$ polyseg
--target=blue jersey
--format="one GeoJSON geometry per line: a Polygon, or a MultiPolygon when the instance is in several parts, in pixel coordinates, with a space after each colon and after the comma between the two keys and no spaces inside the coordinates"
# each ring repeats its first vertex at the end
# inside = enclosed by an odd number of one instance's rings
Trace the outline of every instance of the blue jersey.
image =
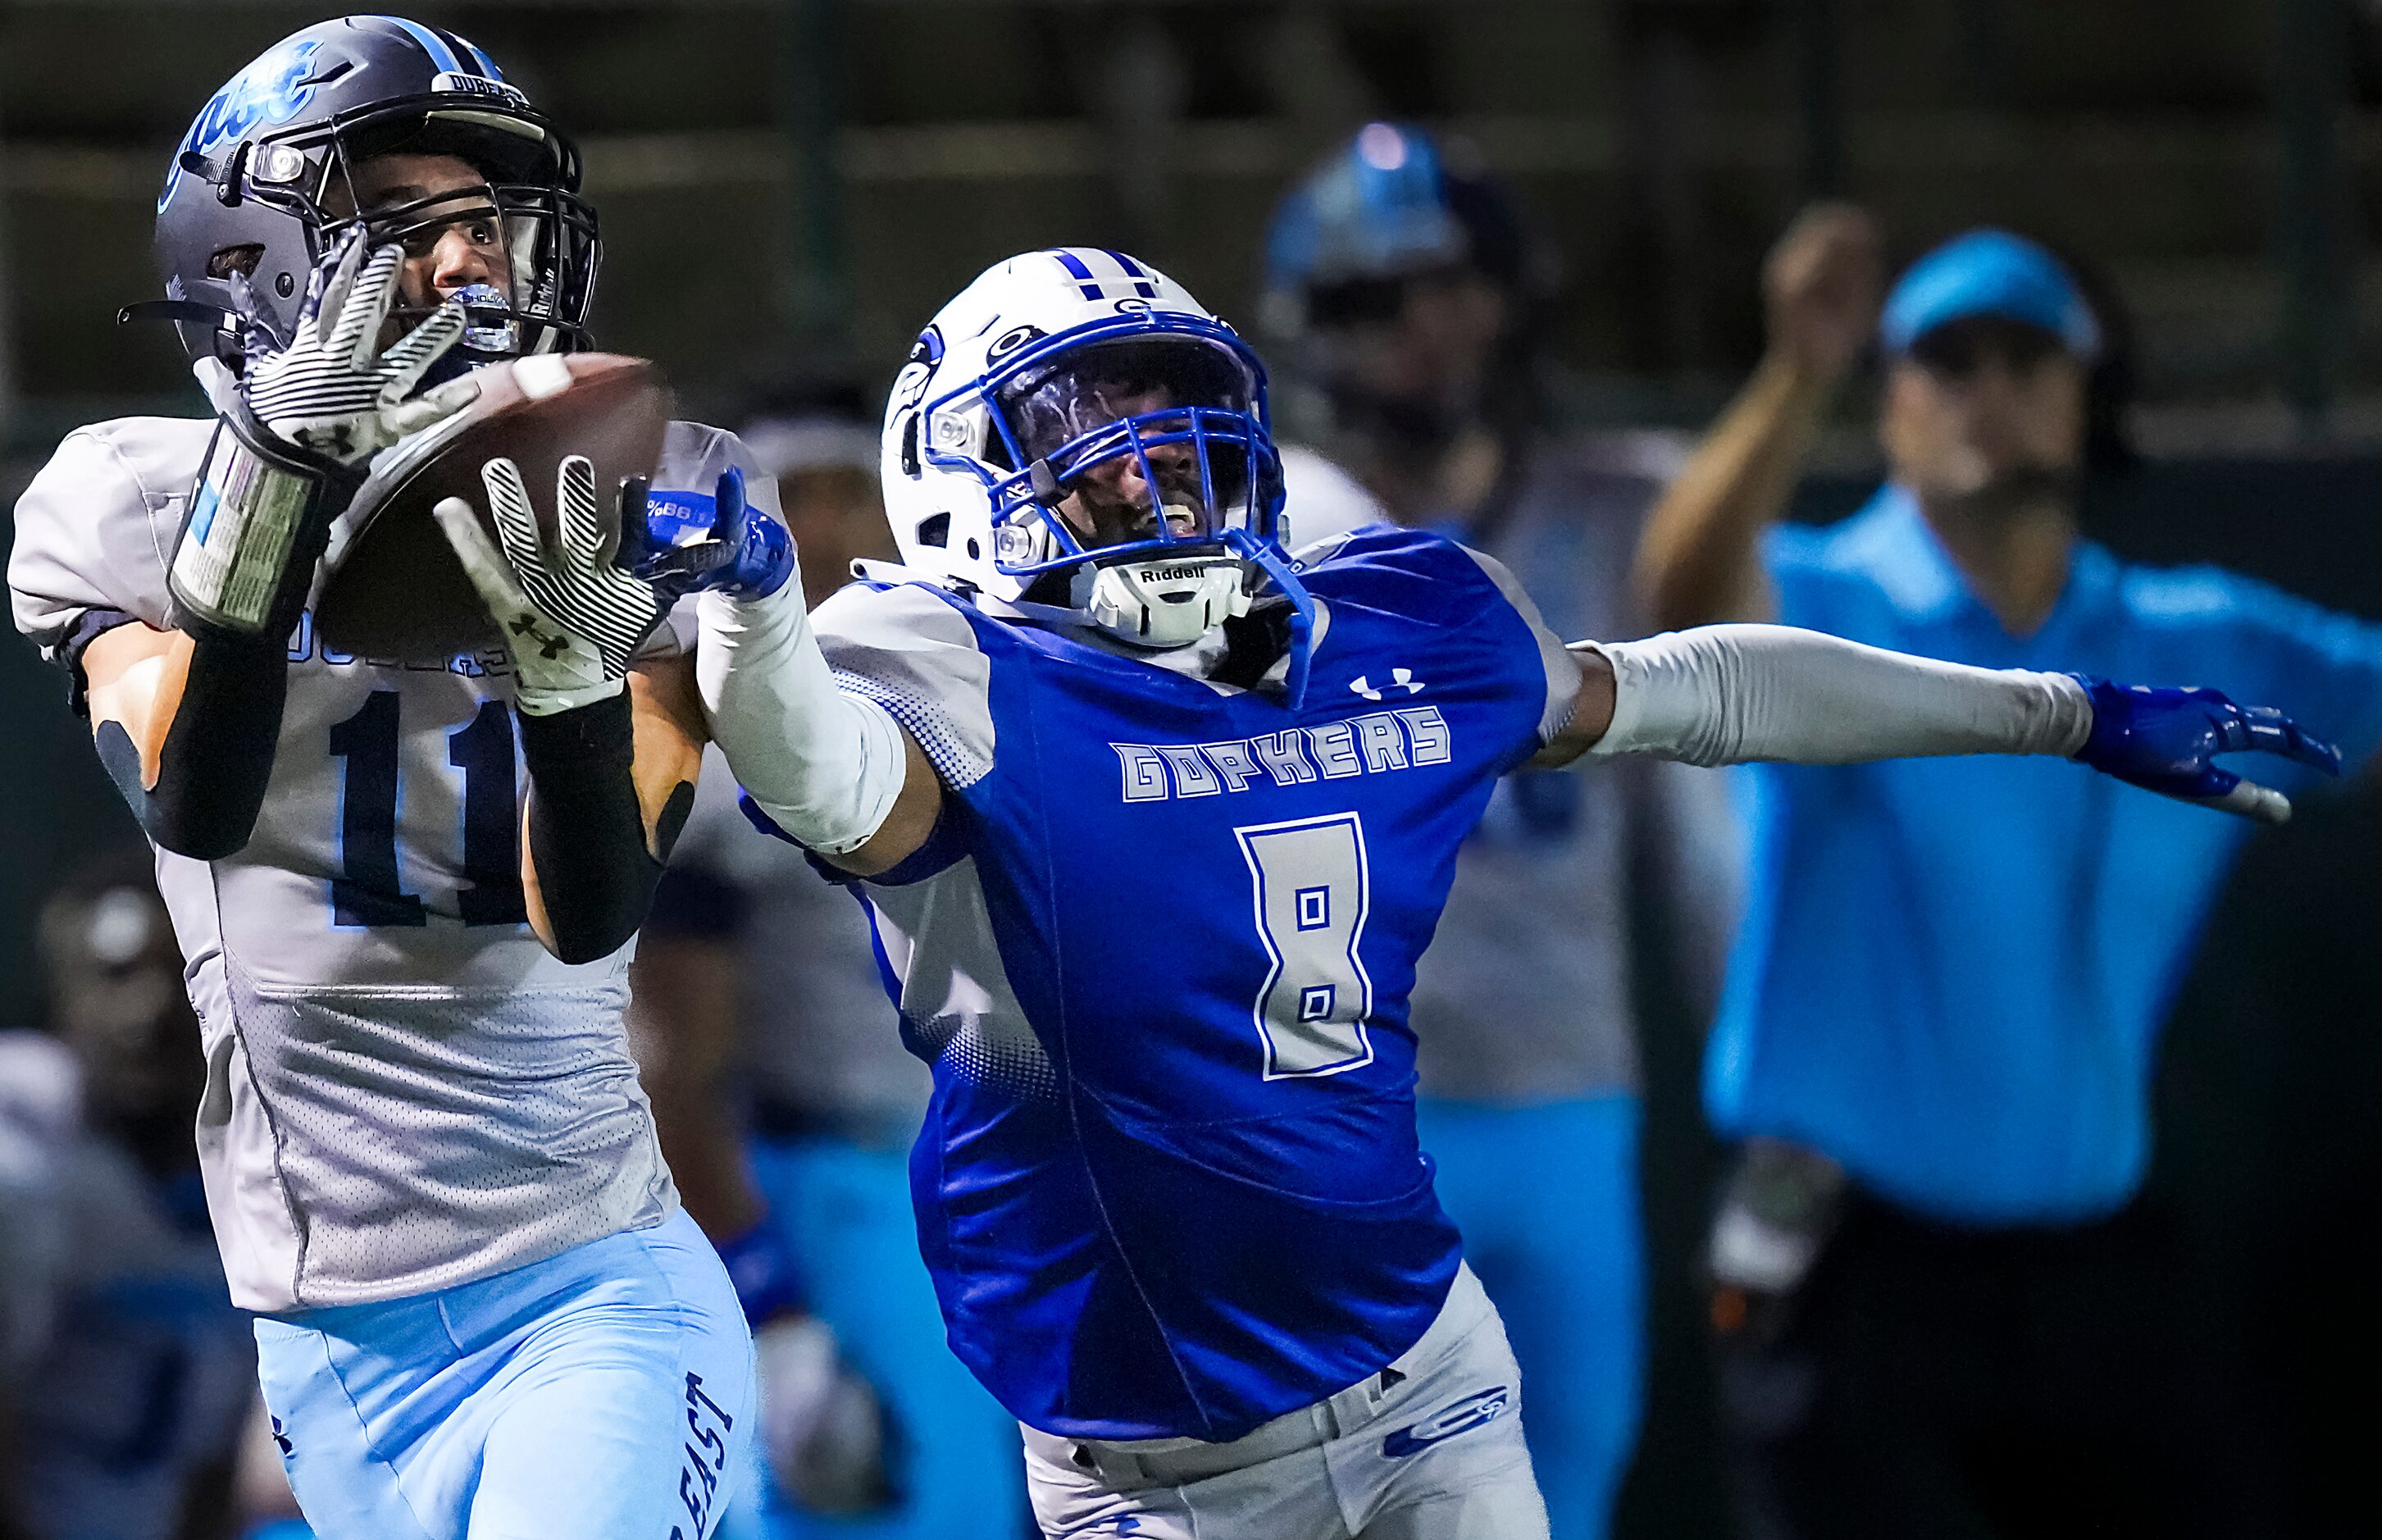
{"type": "Polygon", "coordinates": [[[907,1044],[934,1067],[935,1094],[911,1164],[920,1238],[956,1352],[1018,1418],[1076,1437],[1229,1439],[1372,1374],[1420,1337],[1456,1273],[1459,1247],[1416,1140],[1407,994],[1448,892],[1457,853],[1499,777],[1534,755],[1568,712],[1579,672],[1499,567],[1436,536],[1387,529],[1345,537],[1305,576],[1321,611],[1307,703],[1157,665],[1080,631],[919,585],[855,586],[821,607],[817,628],[843,686],[884,703],[932,758],[946,788],[945,813],[925,849],[865,887],[907,1044]]]}
{"type": "MultiPolygon", "coordinates": [[[[1819,1148],[1876,1192],[1926,1215],[1971,1225],[2070,1224],[2113,1213],[2138,1192],[2151,1152],[2151,1091],[2158,1033],[2209,908],[2253,826],[2044,758],[1998,756],[1751,769],[1753,866],[1747,916],[1706,1057],[1705,1106],[1724,1136],[1784,1138],[1819,1148]]],[[[2284,709],[2361,761],[2382,744],[2382,628],[2326,612],[2248,579],[2209,568],[2145,569],[2081,543],[2057,606],[2031,636],[2013,637],[1974,596],[1908,493],[1888,486],[1864,512],[1825,529],[1776,529],[1766,552],[1784,622],[1890,648],[1991,668],[2072,669],[2116,678],[2204,684],[2284,709]]],[[[2314,772],[2265,759],[2241,768],[2293,795],[2313,789],[2314,772]]]]}

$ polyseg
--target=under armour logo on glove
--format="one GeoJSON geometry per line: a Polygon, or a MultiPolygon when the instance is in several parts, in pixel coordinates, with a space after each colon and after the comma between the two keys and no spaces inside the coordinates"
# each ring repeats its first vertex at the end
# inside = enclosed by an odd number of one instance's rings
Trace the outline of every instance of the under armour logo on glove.
{"type": "Polygon", "coordinates": [[[504,633],[516,668],[521,709],[540,716],[606,699],[620,690],[630,659],[666,613],[669,598],[654,585],[620,571],[607,556],[593,464],[575,454],[561,461],[557,478],[557,539],[550,548],[541,536],[536,511],[518,464],[507,458],[490,459],[481,470],[501,554],[468,502],[452,497],[439,503],[433,512],[471,580],[504,633]]]}
{"type": "MultiPolygon", "coordinates": [[[[301,322],[289,347],[253,359],[239,387],[252,413],[281,438],[342,465],[360,465],[379,450],[454,413],[475,398],[479,387],[466,376],[408,400],[426,371],[461,338],[468,319],[460,304],[447,302],[383,353],[378,341],[398,293],[404,252],[395,243],[369,251],[359,228],[327,254],[313,273],[301,322]]],[[[260,327],[252,327],[251,337],[270,336],[260,327]]]]}
{"type": "MultiPolygon", "coordinates": [[[[1410,668],[1394,668],[1386,689],[1403,690],[1409,695],[1421,693],[1426,686],[1423,683],[1415,681],[1410,668]]],[[[1384,699],[1385,688],[1376,688],[1370,683],[1368,675],[1359,675],[1349,684],[1352,691],[1367,700],[1379,701],[1384,699]]]]}

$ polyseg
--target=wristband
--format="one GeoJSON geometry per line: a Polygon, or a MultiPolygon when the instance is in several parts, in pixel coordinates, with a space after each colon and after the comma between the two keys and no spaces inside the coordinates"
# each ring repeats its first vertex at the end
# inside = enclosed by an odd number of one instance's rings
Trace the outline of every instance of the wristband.
{"type": "Polygon", "coordinates": [[[714,1242],[750,1324],[757,1327],[772,1317],[801,1310],[805,1292],[801,1269],[786,1238],[766,1211],[760,1219],[737,1235],[714,1242]]]}
{"type": "Polygon", "coordinates": [[[362,477],[279,441],[236,402],[218,419],[168,571],[171,621],[179,629],[209,628],[239,636],[282,635],[295,624],[333,515],[352,495],[362,477]]]}

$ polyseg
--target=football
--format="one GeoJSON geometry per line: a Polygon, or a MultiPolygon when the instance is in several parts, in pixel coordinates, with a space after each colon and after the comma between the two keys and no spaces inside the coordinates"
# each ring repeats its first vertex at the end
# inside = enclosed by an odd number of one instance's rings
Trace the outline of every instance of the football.
{"type": "Polygon", "coordinates": [[[592,460],[608,520],[618,518],[610,490],[625,476],[653,474],[661,452],[671,400],[656,364],[644,360],[601,353],[540,354],[489,365],[475,373],[481,393],[464,411],[385,451],[331,533],[314,611],[317,633],[328,647],[374,660],[430,662],[497,646],[498,632],[431,515],[436,504],[451,496],[470,502],[495,538],[480,467],[500,455],[519,464],[549,538],[553,535],[554,490],[559,462],[573,453],[592,460]]]}

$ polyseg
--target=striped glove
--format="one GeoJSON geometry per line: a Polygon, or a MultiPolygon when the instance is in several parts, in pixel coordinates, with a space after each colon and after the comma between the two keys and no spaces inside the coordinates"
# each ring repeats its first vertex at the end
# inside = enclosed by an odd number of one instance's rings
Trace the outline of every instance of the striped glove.
{"type": "Polygon", "coordinates": [[[448,417],[475,398],[477,387],[467,375],[408,400],[427,370],[462,337],[468,321],[463,306],[450,299],[383,353],[379,341],[398,291],[404,252],[395,243],[369,249],[359,228],[316,268],[297,331],[287,348],[257,356],[247,367],[240,388],[256,419],[289,443],[343,466],[358,466],[401,437],[448,417]]]}
{"type": "Polygon", "coordinates": [[[481,470],[502,553],[488,539],[470,504],[459,497],[441,500],[433,514],[500,630],[515,666],[520,709],[531,715],[550,715],[608,698],[621,692],[630,659],[668,612],[669,599],[655,586],[615,567],[605,550],[594,468],[584,456],[565,457],[558,474],[559,541],[550,548],[541,537],[536,511],[519,467],[508,458],[490,459],[481,470]]]}

